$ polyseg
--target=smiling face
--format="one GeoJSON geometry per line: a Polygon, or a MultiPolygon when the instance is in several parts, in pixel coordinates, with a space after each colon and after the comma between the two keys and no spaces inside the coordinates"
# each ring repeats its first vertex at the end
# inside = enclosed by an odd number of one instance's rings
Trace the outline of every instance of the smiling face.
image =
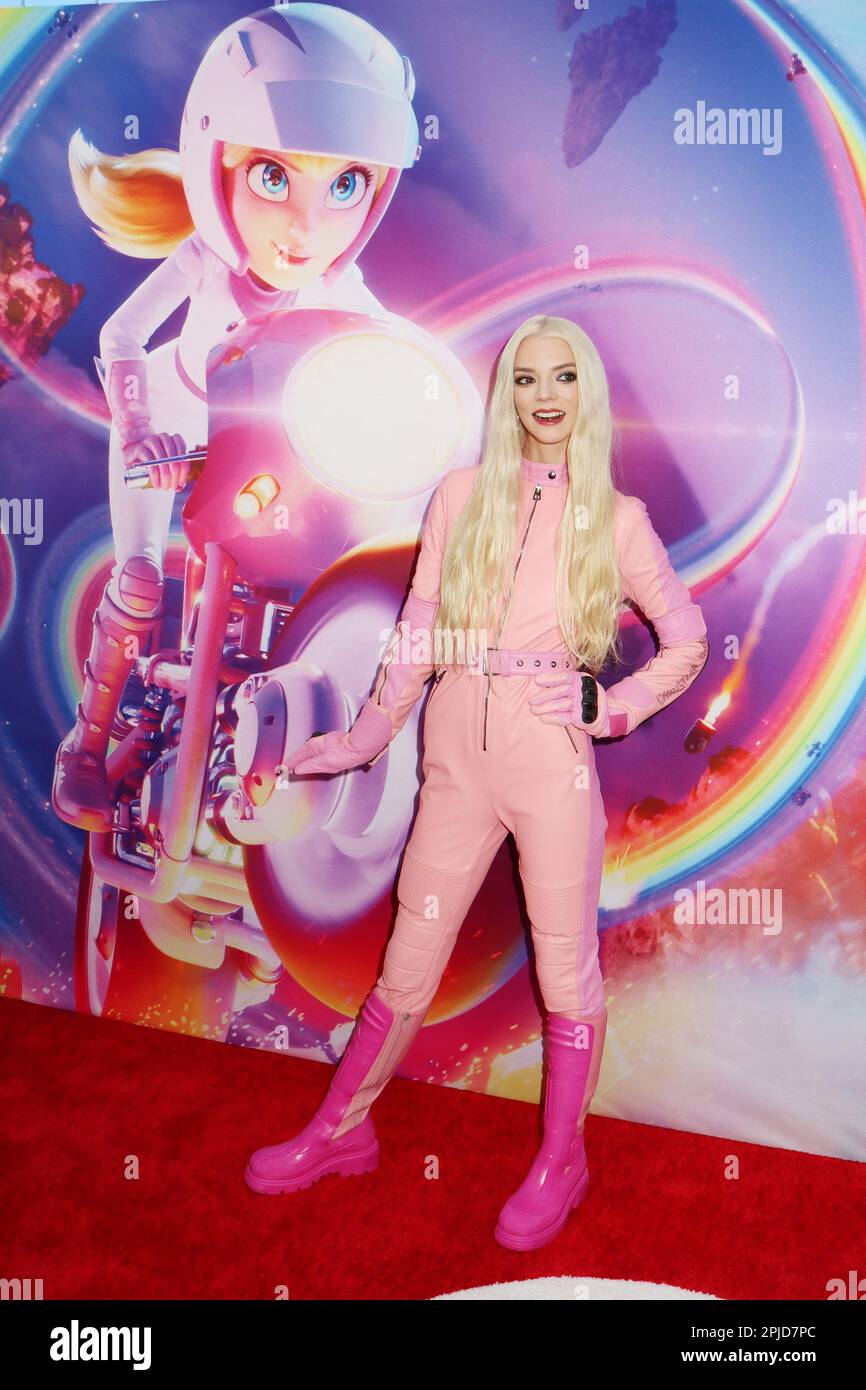
{"type": "Polygon", "coordinates": [[[250,271],[260,282],[279,290],[292,290],[322,275],[354,240],[369,213],[383,166],[327,159],[299,158],[288,153],[254,149],[228,168],[225,155],[222,180],[227,208],[248,250],[250,271]]]}
{"type": "Polygon", "coordinates": [[[532,461],[545,462],[564,458],[564,448],[577,421],[579,400],[577,373],[572,351],[568,343],[561,338],[533,335],[523,339],[518,348],[515,360],[513,393],[515,407],[526,434],[523,444],[523,455],[532,461]]]}

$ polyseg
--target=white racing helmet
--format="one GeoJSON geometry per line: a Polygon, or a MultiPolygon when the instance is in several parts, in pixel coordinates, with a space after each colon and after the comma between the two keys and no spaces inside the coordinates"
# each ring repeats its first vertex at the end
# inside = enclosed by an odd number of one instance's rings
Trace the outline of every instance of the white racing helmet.
{"type": "Polygon", "coordinates": [[[411,103],[416,83],[411,64],[373,25],[343,8],[317,3],[288,3],[260,10],[229,25],[212,41],[191,83],[181,121],[180,154],[183,184],[191,215],[202,240],[238,275],[246,272],[249,255],[228,213],[222,189],[222,150],[226,141],[272,150],[292,150],[389,166],[388,173],[356,238],[324,274],[326,284],[340,275],[358,256],[386,211],[403,168],[410,168],[420,155],[417,121],[411,103]]]}

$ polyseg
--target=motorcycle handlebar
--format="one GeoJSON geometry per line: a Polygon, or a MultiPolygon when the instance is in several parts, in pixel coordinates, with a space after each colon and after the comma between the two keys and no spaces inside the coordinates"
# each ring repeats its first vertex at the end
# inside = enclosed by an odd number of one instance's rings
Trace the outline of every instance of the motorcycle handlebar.
{"type": "Polygon", "coordinates": [[[142,461],[124,470],[124,482],[129,489],[142,489],[151,487],[151,470],[160,464],[189,461],[191,465],[188,482],[194,482],[199,476],[203,468],[207,453],[206,449],[196,449],[185,453],[149,461],[142,461]]]}

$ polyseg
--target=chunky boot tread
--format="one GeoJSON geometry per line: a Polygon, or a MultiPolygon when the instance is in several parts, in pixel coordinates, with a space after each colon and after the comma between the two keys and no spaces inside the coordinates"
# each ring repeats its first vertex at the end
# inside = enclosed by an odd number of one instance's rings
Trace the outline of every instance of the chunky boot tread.
{"type": "Polygon", "coordinates": [[[567,1222],[570,1212],[580,1205],[587,1193],[589,1178],[588,1170],[584,1170],[583,1174],[569,1198],[564,1211],[555,1216],[546,1226],[534,1230],[519,1232],[509,1230],[507,1224],[503,1224],[503,1216],[507,1216],[507,1212],[501,1213],[494,1234],[498,1243],[508,1248],[522,1251],[536,1249],[546,1244],[557,1235],[567,1222]]]}
{"type": "MultiPolygon", "coordinates": [[[[345,1136],[332,1140],[329,1150],[317,1153],[306,1166],[300,1165],[290,1166],[286,1172],[265,1175],[255,1170],[254,1161],[258,1154],[253,1154],[246,1167],[244,1177],[248,1187],[259,1194],[274,1195],[306,1189],[321,1178],[329,1175],[350,1176],[373,1171],[379,1164],[379,1145],[371,1123],[365,1121],[345,1136]]],[[[270,1159],[265,1150],[265,1163],[270,1159]]],[[[284,1146],[272,1146],[277,1149],[284,1146]]]]}
{"type": "Polygon", "coordinates": [[[114,809],[110,796],[104,765],[91,753],[78,751],[70,746],[74,734],[70,734],[59,747],[55,761],[55,772],[51,792],[52,806],[56,815],[66,823],[91,832],[102,833],[112,829],[114,821],[114,809]]]}
{"type": "Polygon", "coordinates": [[[244,1174],[246,1183],[254,1192],[264,1195],[278,1195],[307,1189],[324,1177],[335,1176],[345,1177],[367,1173],[375,1170],[379,1163],[378,1149],[370,1155],[354,1159],[334,1157],[330,1160],[323,1160],[319,1166],[319,1170],[294,1179],[289,1177],[266,1179],[258,1177],[247,1167],[244,1174]]]}

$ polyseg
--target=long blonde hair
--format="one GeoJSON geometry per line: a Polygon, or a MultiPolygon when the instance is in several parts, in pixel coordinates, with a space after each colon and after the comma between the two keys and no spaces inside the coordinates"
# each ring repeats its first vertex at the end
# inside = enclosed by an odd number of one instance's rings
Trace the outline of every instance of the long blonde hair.
{"type": "MultiPolygon", "coordinates": [[[[102,152],[85,139],[80,129],[71,136],[68,149],[69,168],[76,197],[98,236],[112,249],[139,258],[166,258],[195,229],[183,188],[178,150],[157,147],[116,157],[102,152]]],[[[283,151],[306,172],[320,175],[344,167],[346,160],[300,152],[283,151]]],[[[249,156],[252,146],[225,143],[222,156],[222,168],[234,168],[249,156]]],[[[377,166],[376,198],[388,172],[387,166],[377,166]]]]}
{"type": "Polygon", "coordinates": [[[563,639],[578,666],[597,674],[609,658],[621,660],[619,627],[620,575],[614,540],[616,496],[611,469],[613,430],[607,377],[597,349],[585,331],[568,319],[537,314],[520,325],[507,341],[500,356],[486,422],[485,445],[474,488],[453,529],[443,560],[439,608],[434,623],[440,634],[437,642],[454,641],[455,634],[487,632],[487,645],[495,647],[511,595],[524,434],[514,403],[513,386],[515,362],[520,343],[531,334],[562,338],[571,348],[576,366],[579,396],[578,419],[566,446],[568,493],[557,535],[556,608],[563,639]]]}

